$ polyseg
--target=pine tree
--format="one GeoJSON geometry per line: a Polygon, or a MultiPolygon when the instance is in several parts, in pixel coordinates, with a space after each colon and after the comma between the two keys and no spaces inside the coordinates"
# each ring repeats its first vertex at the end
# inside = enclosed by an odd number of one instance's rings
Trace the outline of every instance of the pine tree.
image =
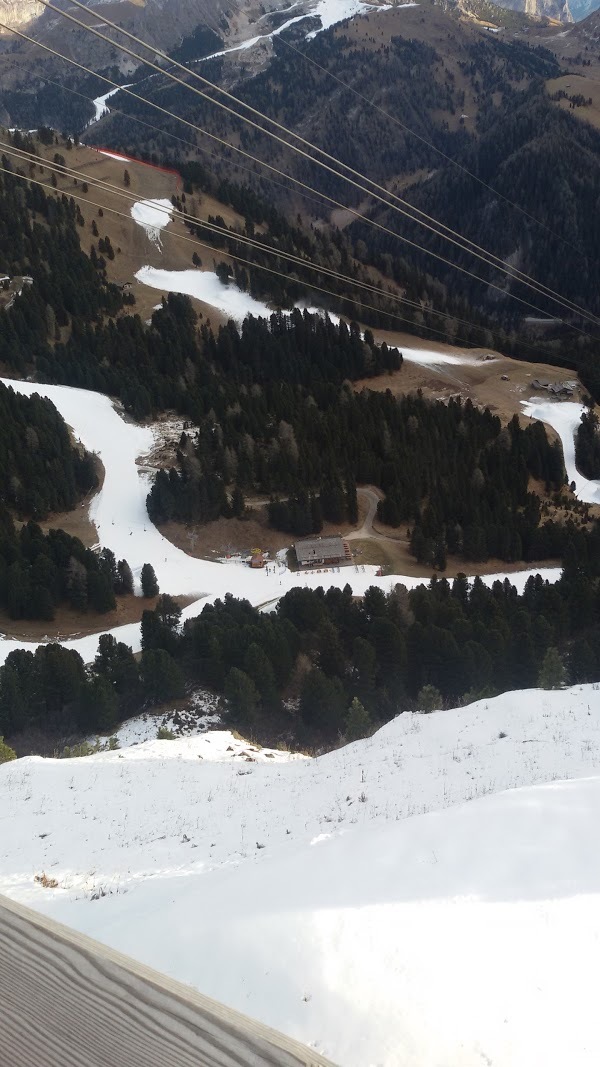
{"type": "Polygon", "coordinates": [[[117,721],[117,698],[108,680],[101,675],[94,675],[86,681],[81,694],[78,721],[81,730],[98,730],[106,732],[112,729],[117,721]]]}
{"type": "Polygon", "coordinates": [[[417,695],[416,702],[416,709],[424,713],[429,713],[441,709],[443,704],[442,697],[438,689],[431,684],[427,684],[422,687],[417,695]]]}
{"type": "Polygon", "coordinates": [[[358,698],[354,697],[348,711],[346,718],[346,728],[345,733],[347,742],[352,742],[364,738],[370,733],[372,726],[371,718],[366,710],[358,698]]]}
{"type": "Polygon", "coordinates": [[[168,652],[163,649],[154,649],[143,652],[141,660],[141,677],[144,693],[153,703],[161,703],[168,700],[181,698],[184,694],[184,684],[180,669],[168,652]]]}
{"type": "Polygon", "coordinates": [[[125,595],[132,594],[134,590],[134,585],[132,572],[127,560],[123,559],[118,562],[117,567],[117,575],[115,592],[120,595],[125,595]]]}
{"type": "Polygon", "coordinates": [[[256,711],[260,698],[259,693],[254,682],[245,672],[234,667],[229,672],[225,680],[224,693],[230,709],[234,716],[238,716],[246,722],[251,722],[256,711]]]}
{"type": "Polygon", "coordinates": [[[246,509],[245,500],[241,489],[236,485],[233,490],[231,500],[231,513],[234,518],[242,518],[246,509]]]}
{"type": "Polygon", "coordinates": [[[554,646],[547,650],[538,675],[538,687],[549,690],[560,689],[564,686],[566,679],[566,670],[562,659],[558,651],[554,646]]]}
{"type": "Polygon", "coordinates": [[[151,598],[158,595],[159,591],[159,586],[154,569],[151,564],[145,563],[142,568],[141,575],[141,583],[143,596],[146,598],[151,598]]]}
{"type": "Polygon", "coordinates": [[[16,759],[17,757],[16,752],[4,742],[4,738],[0,735],[0,764],[2,764],[16,759]]]}

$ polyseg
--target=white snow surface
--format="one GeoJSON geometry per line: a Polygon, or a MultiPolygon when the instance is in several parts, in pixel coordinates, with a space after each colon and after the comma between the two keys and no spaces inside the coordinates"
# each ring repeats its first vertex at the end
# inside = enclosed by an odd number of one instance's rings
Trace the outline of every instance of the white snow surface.
{"type": "Polygon", "coordinates": [[[122,162],[129,162],[133,163],[137,161],[125,155],[109,151],[105,149],[96,148],[95,150],[101,154],[109,158],[122,162]]]}
{"type": "Polygon", "coordinates": [[[87,124],[89,126],[98,121],[105,115],[109,113],[110,109],[107,105],[108,100],[115,95],[123,88],[129,88],[131,83],[112,89],[98,98],[93,99],[92,103],[94,104],[95,110],[95,117],[87,124]]]}
{"type": "Polygon", "coordinates": [[[135,222],[142,226],[150,240],[160,246],[160,231],[167,226],[171,219],[173,211],[173,203],[168,199],[150,199],[134,203],[131,208],[131,215],[135,222]]]}
{"type": "MultiPolygon", "coordinates": [[[[351,585],[355,595],[361,596],[371,584],[388,591],[400,581],[410,589],[428,580],[395,575],[377,577],[377,567],[365,565],[324,568],[306,573],[291,572],[278,563],[263,570],[254,570],[191,557],[165,539],[148,517],[145,505],[151,477],[139,469],[136,461],[151,451],[155,439],[152,427],[142,427],[124,419],[107,396],[90,391],[0,378],[4,384],[25,395],[36,393],[50,399],[86,449],[97,454],[103,465],[105,474],[103,486],[91,502],[90,517],[97,527],[99,543],[130,563],[138,591],[141,568],[146,561],[154,567],[161,591],[176,595],[183,594],[199,598],[183,609],[182,621],[195,616],[202,610],[201,598],[222,597],[228,592],[247,599],[256,606],[277,600],[293,587],[300,585],[313,588],[351,585]]],[[[140,627],[136,622],[109,630],[100,627],[97,633],[62,641],[64,646],[77,650],[86,662],[96,655],[99,634],[107,631],[139,652],[141,646],[140,627]]],[[[0,636],[0,665],[14,648],[34,649],[41,643],[5,638],[0,636]]],[[[540,568],[516,573],[487,575],[484,580],[487,585],[507,577],[521,591],[530,573],[538,573],[540,568]]],[[[560,568],[548,568],[541,571],[549,581],[559,580],[560,568]]]]}
{"type": "Polygon", "coordinates": [[[359,0],[318,0],[310,14],[317,16],[321,19],[321,28],[307,33],[307,39],[314,38],[318,34],[345,20],[361,14],[375,15],[379,12],[398,8],[419,6],[417,3],[396,4],[382,4],[376,5],[359,0]]]}
{"type": "Polygon", "coordinates": [[[249,314],[259,317],[270,317],[275,311],[265,303],[255,299],[248,293],[244,292],[233,282],[224,285],[214,272],[191,269],[179,271],[164,270],[145,265],[135,273],[136,281],[163,292],[176,292],[201,300],[239,323],[249,314]]]}
{"type": "Polygon", "coordinates": [[[586,409],[582,404],[572,401],[548,401],[533,397],[532,401],[522,402],[524,413],[531,418],[540,420],[553,428],[558,433],[562,444],[568,483],[575,482],[575,494],[581,501],[593,504],[600,504],[600,481],[586,479],[578,470],[575,463],[575,434],[580,423],[582,414],[586,409]]]}
{"type": "Polygon", "coordinates": [[[344,1067],[565,1067],[595,1067],[600,1060],[595,978],[600,940],[600,854],[596,846],[600,804],[600,690],[591,684],[560,692],[526,691],[427,716],[405,713],[370,738],[314,760],[258,751],[223,732],[180,741],[150,742],[126,750],[73,760],[23,759],[0,767],[0,890],[312,1045],[344,1067]],[[57,889],[43,889],[33,878],[42,872],[58,881],[57,889]]]}

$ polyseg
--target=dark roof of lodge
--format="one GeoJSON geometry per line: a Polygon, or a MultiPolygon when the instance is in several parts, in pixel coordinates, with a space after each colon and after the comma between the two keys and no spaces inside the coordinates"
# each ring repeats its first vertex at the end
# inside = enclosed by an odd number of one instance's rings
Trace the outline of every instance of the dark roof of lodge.
{"type": "Polygon", "coordinates": [[[344,548],[341,536],[330,536],[320,538],[311,538],[299,541],[295,543],[295,551],[299,562],[313,562],[324,559],[344,558],[344,548]]]}

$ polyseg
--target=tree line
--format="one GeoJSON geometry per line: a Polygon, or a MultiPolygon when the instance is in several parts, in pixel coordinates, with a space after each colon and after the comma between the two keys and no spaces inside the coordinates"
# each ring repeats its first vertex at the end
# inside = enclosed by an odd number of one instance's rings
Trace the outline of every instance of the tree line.
{"type": "Polygon", "coordinates": [[[205,606],[198,617],[180,625],[181,611],[170,596],[160,596],[156,610],[143,612],[142,655],[138,662],[128,647],[106,634],[101,637],[95,662],[86,668],[77,653],[57,645],[43,645],[34,652],[13,651],[0,671],[0,732],[12,743],[26,729],[61,738],[78,731],[109,730],[137,710],[182,697],[187,686],[206,685],[224,696],[231,725],[265,742],[283,741],[322,749],[365,734],[405,710],[428,711],[462,704],[509,690],[594,681],[600,679],[600,534],[596,528],[590,533],[572,530],[561,580],[551,585],[539,574],[529,578],[521,595],[507,578],[488,587],[480,580],[434,578],[409,592],[400,582],[387,594],[373,587],[358,601],[348,584],[344,589],[292,589],[268,615],[229,595],[205,606]]]}
{"type": "Polygon", "coordinates": [[[595,412],[590,410],[582,414],[581,420],[575,435],[575,457],[578,470],[587,478],[592,480],[600,478],[600,438],[599,419],[595,412]]]}
{"type": "Polygon", "coordinates": [[[35,394],[26,397],[0,382],[0,502],[13,509],[18,516],[44,519],[51,513],[71,510],[82,496],[96,487],[98,480],[92,456],[72,444],[66,424],[50,400],[35,394]]]}
{"type": "Polygon", "coordinates": [[[104,613],[116,609],[116,596],[133,594],[134,584],[131,569],[126,560],[117,560],[109,548],[97,552],[86,548],[78,538],[70,536],[61,529],[51,529],[46,535],[34,521],[25,522],[18,531],[9,512],[0,505],[0,606],[13,620],[28,619],[53,620],[59,606],[66,605],[79,612],[93,611],[104,613]]]}
{"type": "Polygon", "coordinates": [[[389,525],[412,524],[412,549],[418,561],[444,568],[447,552],[475,561],[555,558],[562,555],[568,536],[561,525],[543,522],[541,499],[529,489],[530,479],[541,481],[550,495],[565,483],[561,445],[549,442],[542,423],[521,428],[516,417],[504,429],[498,417],[456,397],[445,403],[365,389],[357,394],[346,381],[401,366],[401,354],[376,344],[368,330],[362,339],[357,326],[334,323],[296,310],[289,317],[278,314],[267,321],[247,318],[240,330],[231,322],[215,336],[202,326],[203,354],[212,371],[203,381],[204,411],[194,437],[186,430],[180,441],[175,468],[157,473],[147,503],[152,521],[204,522],[244,512],[246,495],[259,492],[271,497],[268,512],[272,526],[297,536],[319,532],[325,522],[356,522],[356,484],[375,484],[386,494],[379,507],[379,519],[389,525]]]}

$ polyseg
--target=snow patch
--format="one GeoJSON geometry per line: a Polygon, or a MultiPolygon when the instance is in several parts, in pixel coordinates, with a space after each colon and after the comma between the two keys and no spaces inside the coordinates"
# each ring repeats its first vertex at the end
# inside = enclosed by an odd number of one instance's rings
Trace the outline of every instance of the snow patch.
{"type": "Polygon", "coordinates": [[[88,127],[99,121],[102,117],[110,112],[110,109],[107,105],[107,101],[119,92],[123,88],[130,88],[131,83],[112,89],[108,92],[92,100],[95,110],[95,114],[93,119],[88,123],[88,127]]]}
{"type": "Polygon", "coordinates": [[[113,152],[103,149],[96,148],[95,150],[101,154],[109,158],[122,162],[128,162],[133,163],[137,161],[124,155],[113,152]]]}
{"type": "MultiPolygon", "coordinates": [[[[201,300],[240,323],[249,314],[259,317],[268,318],[275,312],[265,302],[257,300],[242,290],[232,281],[224,286],[214,272],[197,270],[170,271],[144,266],[134,275],[139,282],[163,291],[181,293],[201,300]]],[[[401,345],[402,356],[408,361],[424,365],[460,365],[473,363],[475,358],[467,353],[440,351],[433,349],[414,348],[401,345]]],[[[301,302],[296,306],[314,315],[327,316],[337,325],[341,320],[340,316],[301,302]]]]}
{"type": "Polygon", "coordinates": [[[131,208],[131,215],[135,222],[143,227],[149,239],[154,243],[160,246],[160,231],[167,226],[171,219],[173,211],[173,206],[171,201],[167,199],[150,199],[134,203],[131,208]]]}
{"type": "Polygon", "coordinates": [[[575,435],[580,423],[582,414],[587,410],[583,405],[573,401],[560,401],[556,402],[544,401],[538,397],[522,403],[524,414],[533,419],[538,419],[550,426],[558,433],[562,445],[568,482],[575,482],[575,494],[581,501],[591,504],[600,504],[600,481],[585,479],[577,469],[575,462],[575,435]]]}
{"type": "Polygon", "coordinates": [[[416,3],[396,4],[374,4],[358,0],[318,0],[317,4],[310,13],[320,18],[321,22],[321,27],[308,33],[306,39],[312,39],[319,33],[329,29],[334,25],[358,15],[367,14],[376,14],[382,11],[403,8],[420,6],[416,3]]]}
{"type": "MultiPolygon", "coordinates": [[[[275,29],[265,34],[258,35],[237,44],[200,58],[195,62],[204,62],[236,52],[245,51],[262,42],[270,40],[281,34],[291,26],[310,18],[319,18],[321,22],[320,27],[307,33],[305,39],[310,40],[320,33],[345,20],[361,14],[375,14],[382,11],[420,6],[413,2],[401,4],[375,4],[360,0],[317,0],[308,4],[302,14],[291,17],[275,29]]],[[[294,9],[300,5],[296,2],[282,12],[266,12],[257,21],[275,14],[281,14],[294,9]]]]}
{"type": "Polygon", "coordinates": [[[239,323],[249,314],[259,317],[269,317],[275,312],[263,302],[255,299],[249,294],[244,292],[233,282],[224,285],[214,272],[190,269],[181,271],[163,270],[144,265],[135,275],[136,280],[150,287],[167,292],[181,293],[203,301],[239,323]]]}

